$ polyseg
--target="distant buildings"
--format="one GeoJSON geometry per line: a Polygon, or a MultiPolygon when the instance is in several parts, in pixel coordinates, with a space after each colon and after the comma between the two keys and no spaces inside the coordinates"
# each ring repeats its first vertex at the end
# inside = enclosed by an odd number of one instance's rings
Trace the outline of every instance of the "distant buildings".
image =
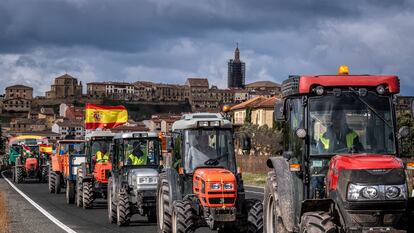
{"type": "Polygon", "coordinates": [[[82,139],[85,135],[85,133],[84,122],[78,121],[70,121],[66,120],[61,122],[56,122],[52,127],[52,132],[60,135],[60,139],[82,139]]]}
{"type": "Polygon", "coordinates": [[[240,52],[238,46],[235,50],[235,55],[234,59],[230,59],[228,63],[228,88],[244,88],[245,84],[245,63],[240,60],[240,52]]]}
{"type": "Polygon", "coordinates": [[[31,108],[31,103],[33,99],[33,88],[27,86],[21,85],[16,85],[12,86],[6,87],[6,94],[3,101],[3,111],[6,112],[29,112],[31,108]]]}
{"type": "Polygon", "coordinates": [[[126,82],[94,82],[90,83],[87,83],[87,94],[89,97],[96,98],[102,98],[104,97],[114,99],[128,100],[132,98],[134,95],[134,85],[131,84],[126,82]]]}
{"type": "Polygon", "coordinates": [[[67,74],[65,74],[56,78],[55,77],[54,83],[55,84],[51,85],[51,90],[46,92],[46,98],[51,99],[56,99],[77,98],[81,98],[82,96],[82,82],[78,83],[77,79],[67,74]]]}
{"type": "Polygon", "coordinates": [[[266,125],[270,128],[273,127],[274,116],[273,118],[274,108],[275,104],[278,98],[276,96],[268,98],[268,97],[259,96],[236,105],[231,108],[233,124],[237,127],[247,123],[256,124],[254,125],[262,126],[266,125]]]}

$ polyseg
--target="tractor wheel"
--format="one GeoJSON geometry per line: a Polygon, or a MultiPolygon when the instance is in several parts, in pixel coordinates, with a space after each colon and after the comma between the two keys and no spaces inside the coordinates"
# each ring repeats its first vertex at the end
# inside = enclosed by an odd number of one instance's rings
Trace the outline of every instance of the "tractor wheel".
{"type": "Polygon", "coordinates": [[[16,165],[15,170],[15,175],[16,183],[22,183],[23,181],[23,176],[24,170],[23,172],[23,167],[17,167],[16,165]]]}
{"type": "Polygon", "coordinates": [[[80,173],[77,174],[76,185],[76,206],[78,207],[82,207],[83,205],[83,190],[82,177],[80,173]]]}
{"type": "Polygon", "coordinates": [[[50,169],[49,170],[49,176],[48,183],[49,189],[49,193],[55,193],[56,181],[56,173],[54,172],[50,169]]]}
{"type": "Polygon", "coordinates": [[[66,203],[69,204],[74,204],[75,200],[75,183],[72,181],[68,180],[66,186],[66,203]]]}
{"type": "Polygon", "coordinates": [[[325,212],[307,212],[309,213],[305,213],[302,217],[300,228],[300,232],[303,233],[336,233],[337,231],[337,227],[333,220],[332,216],[325,212]]]}
{"type": "Polygon", "coordinates": [[[263,231],[263,205],[260,201],[256,201],[251,207],[248,212],[247,231],[249,233],[262,233],[263,231]]]}
{"type": "Polygon", "coordinates": [[[62,183],[62,178],[61,174],[57,174],[56,172],[55,181],[55,194],[59,194],[61,193],[62,183]]]}
{"type": "Polygon", "coordinates": [[[82,196],[83,204],[82,204],[84,209],[88,209],[92,208],[93,203],[94,199],[93,187],[92,182],[83,182],[83,192],[82,196]]]}
{"type": "Polygon", "coordinates": [[[124,193],[120,194],[119,193],[119,197],[117,205],[117,222],[118,226],[125,226],[129,225],[131,216],[130,209],[130,205],[128,196],[124,193]]]}
{"type": "Polygon", "coordinates": [[[111,177],[108,181],[107,197],[108,215],[108,219],[109,223],[116,223],[117,221],[117,208],[115,203],[113,199],[112,188],[112,184],[111,177]]]}
{"type": "Polygon", "coordinates": [[[276,176],[274,171],[268,172],[267,180],[265,188],[264,197],[264,207],[263,205],[264,211],[263,222],[264,226],[263,233],[272,233],[276,232],[281,233],[286,233],[288,232],[284,225],[283,221],[281,217],[281,209],[279,203],[278,193],[276,180],[276,176]]]}
{"type": "Polygon", "coordinates": [[[185,201],[180,200],[174,202],[174,206],[172,216],[172,232],[175,233],[192,233],[196,230],[195,215],[195,211],[192,206],[190,201],[184,200],[185,201]]]}
{"type": "Polygon", "coordinates": [[[147,218],[149,223],[155,223],[157,222],[157,218],[156,209],[152,209],[150,210],[149,210],[147,214],[147,218]]]}
{"type": "Polygon", "coordinates": [[[158,186],[157,201],[156,205],[157,211],[157,218],[158,232],[163,233],[171,233],[172,221],[171,217],[172,213],[171,209],[173,208],[172,203],[169,197],[170,192],[167,178],[165,173],[163,173],[159,175],[160,178],[158,186]]]}
{"type": "Polygon", "coordinates": [[[40,181],[41,183],[45,183],[46,182],[48,178],[48,173],[49,175],[48,171],[48,169],[49,171],[48,166],[45,166],[41,167],[41,177],[40,181]]]}

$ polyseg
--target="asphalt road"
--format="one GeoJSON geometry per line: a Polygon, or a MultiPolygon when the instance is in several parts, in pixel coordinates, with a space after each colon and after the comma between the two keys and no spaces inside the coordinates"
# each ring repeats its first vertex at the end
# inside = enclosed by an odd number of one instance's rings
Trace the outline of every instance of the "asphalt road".
{"type": "MultiPolygon", "coordinates": [[[[97,232],[101,233],[108,232],[144,232],[149,233],[156,232],[156,224],[151,224],[147,223],[146,218],[135,215],[132,219],[130,226],[123,227],[119,227],[115,224],[109,224],[107,218],[107,208],[105,200],[97,201],[93,209],[84,210],[84,209],[76,207],[76,205],[69,205],[65,203],[65,195],[63,191],[58,195],[48,193],[48,188],[47,184],[40,184],[34,181],[32,182],[29,181],[22,184],[15,184],[18,189],[19,189],[54,217],[73,230],[80,233],[83,232],[97,232]]],[[[246,187],[246,194],[247,198],[263,199],[263,189],[250,187],[246,187]]],[[[198,233],[202,233],[213,232],[206,228],[201,228],[196,231],[198,233]]],[[[51,231],[44,231],[47,232],[56,232],[56,228],[51,231]]],[[[6,177],[10,178],[10,174],[6,173],[6,177]]]]}

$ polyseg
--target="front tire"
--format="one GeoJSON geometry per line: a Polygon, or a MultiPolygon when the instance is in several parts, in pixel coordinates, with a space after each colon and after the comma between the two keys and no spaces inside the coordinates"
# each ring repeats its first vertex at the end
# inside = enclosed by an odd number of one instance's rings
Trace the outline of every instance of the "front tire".
{"type": "Polygon", "coordinates": [[[172,232],[175,233],[192,233],[194,232],[196,228],[195,217],[195,210],[193,209],[190,201],[183,201],[179,200],[181,201],[175,201],[172,216],[172,232]]]}
{"type": "Polygon", "coordinates": [[[171,210],[173,206],[169,197],[170,195],[168,180],[165,173],[161,173],[159,182],[158,186],[157,201],[156,205],[157,211],[157,218],[158,232],[163,233],[170,233],[172,230],[172,212],[171,210]]]}
{"type": "Polygon", "coordinates": [[[17,167],[16,165],[15,170],[15,175],[16,183],[22,183],[23,181],[23,167],[17,167]]]}
{"type": "Polygon", "coordinates": [[[109,223],[116,223],[117,221],[117,207],[113,199],[112,188],[112,180],[110,177],[108,181],[107,196],[108,214],[108,219],[109,223]]]}
{"type": "Polygon", "coordinates": [[[263,231],[263,205],[260,201],[256,201],[250,209],[248,213],[247,230],[248,233],[262,233],[263,231]]]}
{"type": "Polygon", "coordinates": [[[283,221],[281,217],[281,209],[279,203],[278,191],[277,188],[276,175],[274,171],[268,172],[267,180],[265,188],[264,197],[264,207],[263,205],[264,211],[263,222],[264,226],[263,233],[272,233],[276,232],[281,233],[288,233],[288,232],[284,225],[283,221]]]}
{"type": "Polygon", "coordinates": [[[307,212],[309,213],[305,213],[302,217],[300,228],[300,232],[303,233],[336,233],[337,231],[337,227],[333,220],[332,216],[325,212],[307,212]]]}
{"type": "Polygon", "coordinates": [[[125,226],[129,225],[131,216],[130,211],[130,205],[129,200],[127,194],[123,193],[122,192],[119,196],[119,199],[117,205],[117,225],[120,226],[125,226]]]}
{"type": "Polygon", "coordinates": [[[80,172],[78,171],[77,177],[76,180],[76,206],[78,207],[82,207],[83,205],[83,189],[82,176],[80,172]]]}
{"type": "Polygon", "coordinates": [[[49,169],[49,170],[49,177],[48,181],[49,193],[55,193],[56,183],[56,173],[50,170],[52,169],[49,169]]]}
{"type": "Polygon", "coordinates": [[[68,180],[67,182],[66,189],[66,203],[69,204],[74,204],[75,200],[75,183],[72,181],[68,180]]]}
{"type": "Polygon", "coordinates": [[[55,194],[59,194],[61,193],[62,183],[62,178],[61,174],[56,173],[55,180],[55,194]]]}
{"type": "Polygon", "coordinates": [[[94,197],[93,188],[92,182],[83,182],[83,192],[82,196],[83,204],[82,204],[84,209],[88,209],[92,208],[93,200],[94,197]]]}

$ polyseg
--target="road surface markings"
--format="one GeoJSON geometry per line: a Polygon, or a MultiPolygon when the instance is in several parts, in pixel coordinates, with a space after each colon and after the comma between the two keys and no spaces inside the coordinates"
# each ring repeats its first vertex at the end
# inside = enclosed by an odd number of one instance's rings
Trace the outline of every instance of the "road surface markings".
{"type": "Polygon", "coordinates": [[[257,191],[245,190],[245,192],[250,193],[262,195],[264,195],[264,189],[264,188],[256,186],[247,186],[247,185],[244,187],[249,188],[262,189],[263,191],[257,191]]]}
{"type": "Polygon", "coordinates": [[[77,232],[73,230],[61,222],[44,209],[30,198],[14,185],[9,179],[4,176],[3,171],[1,174],[4,179],[8,182],[10,186],[14,189],[31,204],[44,215],[55,224],[66,232],[71,233],[75,233],[77,232]]]}

